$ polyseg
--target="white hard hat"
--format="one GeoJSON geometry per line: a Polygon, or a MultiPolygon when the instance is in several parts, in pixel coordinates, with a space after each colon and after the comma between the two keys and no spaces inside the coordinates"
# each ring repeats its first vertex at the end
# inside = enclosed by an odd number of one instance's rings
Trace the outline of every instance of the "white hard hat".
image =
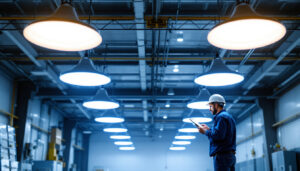
{"type": "Polygon", "coordinates": [[[214,94],[212,95],[211,95],[209,99],[209,103],[214,103],[215,102],[220,103],[224,103],[225,104],[226,103],[224,97],[222,95],[218,94],[214,94]]]}

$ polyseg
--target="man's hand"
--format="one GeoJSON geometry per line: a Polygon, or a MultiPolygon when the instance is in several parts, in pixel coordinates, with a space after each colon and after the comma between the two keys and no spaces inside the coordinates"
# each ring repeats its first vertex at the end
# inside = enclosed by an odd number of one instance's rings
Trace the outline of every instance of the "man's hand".
{"type": "Polygon", "coordinates": [[[198,129],[201,134],[205,134],[206,131],[210,129],[206,124],[201,124],[202,128],[200,127],[198,127],[198,129]]]}

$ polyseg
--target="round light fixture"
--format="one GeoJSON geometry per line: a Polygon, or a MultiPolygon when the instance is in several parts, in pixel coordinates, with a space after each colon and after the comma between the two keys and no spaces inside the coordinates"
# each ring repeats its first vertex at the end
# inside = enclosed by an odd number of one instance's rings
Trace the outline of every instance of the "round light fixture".
{"type": "Polygon", "coordinates": [[[197,98],[187,103],[187,107],[191,109],[209,109],[208,100],[210,96],[210,94],[206,88],[202,88],[199,93],[200,94],[196,97],[197,98]]]}
{"type": "Polygon", "coordinates": [[[229,69],[223,62],[220,58],[216,58],[213,62],[212,66],[208,72],[199,75],[195,78],[194,82],[197,84],[205,86],[226,86],[236,84],[241,82],[244,80],[244,76],[240,74],[229,69]]]}
{"type": "Polygon", "coordinates": [[[98,31],[89,25],[84,23],[80,21],[74,8],[68,3],[63,3],[51,16],[46,19],[35,21],[24,28],[23,33],[24,37],[30,42],[42,47],[55,50],[66,51],[81,51],[91,49],[96,47],[100,45],[102,41],[102,38],[98,31]]]}
{"type": "Polygon", "coordinates": [[[207,123],[212,121],[212,119],[208,117],[186,117],[188,118],[184,118],[183,121],[184,122],[189,123],[193,123],[189,120],[191,119],[196,122],[199,123],[207,123]]]}
{"type": "Polygon", "coordinates": [[[178,151],[185,150],[187,148],[185,147],[170,147],[169,149],[173,151],[178,151]]]}
{"type": "Polygon", "coordinates": [[[191,140],[196,138],[196,136],[188,135],[178,135],[180,136],[175,136],[175,139],[184,140],[191,140]]]}
{"type": "Polygon", "coordinates": [[[119,147],[119,150],[128,151],[135,150],[135,147],[119,147]]]}
{"type": "Polygon", "coordinates": [[[124,122],[124,118],[120,117],[119,116],[116,112],[115,110],[107,110],[109,111],[105,111],[104,114],[101,115],[103,116],[97,117],[95,119],[96,122],[107,123],[120,123],[124,122]]]}
{"type": "Polygon", "coordinates": [[[116,139],[121,140],[126,139],[130,139],[131,137],[127,135],[113,135],[109,137],[112,139],[116,139]]]}
{"type": "Polygon", "coordinates": [[[105,132],[114,133],[127,132],[127,129],[125,128],[104,128],[103,131],[105,132]]]}
{"type": "Polygon", "coordinates": [[[132,145],[133,143],[129,141],[117,141],[113,143],[116,145],[132,145]]]}
{"type": "Polygon", "coordinates": [[[83,57],[75,67],[68,71],[61,73],[60,77],[60,80],[64,82],[72,85],[85,86],[98,86],[107,84],[111,82],[111,79],[105,74],[97,71],[94,66],[93,62],[88,58],[87,57],[83,57]]]}
{"type": "Polygon", "coordinates": [[[115,101],[108,97],[108,95],[105,89],[101,88],[100,88],[97,93],[93,100],[85,101],[83,104],[84,107],[91,109],[105,110],[110,109],[114,109],[119,107],[119,103],[115,101]]]}
{"type": "Polygon", "coordinates": [[[207,38],[210,43],[215,46],[220,48],[234,50],[245,50],[258,48],[266,46],[276,42],[283,38],[286,33],[286,29],[284,25],[274,19],[258,15],[250,5],[246,3],[242,3],[237,5],[234,10],[230,19],[226,21],[215,26],[209,33],[207,38]]]}
{"type": "Polygon", "coordinates": [[[112,117],[97,117],[99,118],[95,118],[96,123],[97,122],[108,123],[119,123],[124,122],[124,118],[112,117]]]}
{"type": "Polygon", "coordinates": [[[188,145],[192,143],[189,141],[173,141],[172,144],[177,145],[188,145]]]}
{"type": "Polygon", "coordinates": [[[188,133],[196,133],[200,131],[196,128],[182,128],[178,130],[179,132],[188,133]]]}

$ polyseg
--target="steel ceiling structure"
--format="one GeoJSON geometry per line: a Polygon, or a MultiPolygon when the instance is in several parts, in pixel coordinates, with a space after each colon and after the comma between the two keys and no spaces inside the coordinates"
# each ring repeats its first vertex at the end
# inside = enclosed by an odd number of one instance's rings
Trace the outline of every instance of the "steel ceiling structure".
{"type": "MultiPolygon", "coordinates": [[[[235,0],[118,0],[111,1],[104,0],[83,1],[73,0],[72,3],[76,9],[81,19],[85,22],[90,18],[92,25],[99,30],[103,38],[103,43],[92,51],[92,57],[97,69],[111,75],[112,83],[105,86],[110,96],[119,102],[122,106],[117,110],[125,119],[125,125],[131,130],[149,131],[148,136],[154,135],[163,125],[164,129],[176,130],[183,124],[181,119],[189,113],[186,103],[196,97],[201,87],[193,82],[195,76],[208,70],[214,57],[218,54],[223,58],[229,68],[240,71],[246,78],[244,82],[234,86],[208,88],[209,92],[223,94],[228,102],[227,108],[237,119],[242,117],[256,107],[255,102],[258,97],[270,97],[275,98],[292,84],[299,81],[300,59],[299,54],[300,32],[299,28],[300,20],[300,1],[292,0],[250,0],[251,4],[260,14],[276,18],[286,26],[288,31],[286,36],[280,41],[267,47],[245,51],[232,51],[218,49],[209,44],[206,38],[209,30],[221,21],[228,18],[235,4],[235,0]],[[183,33],[184,42],[177,42],[176,37],[179,31],[183,33]],[[175,95],[167,95],[170,89],[174,89],[175,95]],[[175,65],[179,67],[179,72],[172,72],[175,65]],[[165,105],[169,100],[171,107],[166,109],[165,105]],[[168,114],[168,119],[161,118],[164,114],[168,114]],[[91,9],[91,17],[87,16],[91,9]]],[[[65,52],[50,50],[36,46],[28,42],[22,35],[23,28],[29,23],[36,19],[42,18],[52,13],[60,4],[60,0],[34,1],[22,1],[6,0],[0,2],[0,67],[17,80],[31,80],[38,88],[34,95],[51,104],[66,117],[78,121],[78,125],[84,129],[99,130],[103,125],[94,122],[93,118],[99,111],[85,109],[82,105],[83,100],[90,99],[96,94],[97,88],[83,88],[66,85],[58,79],[59,73],[69,69],[76,64],[84,52],[65,52]]]]}

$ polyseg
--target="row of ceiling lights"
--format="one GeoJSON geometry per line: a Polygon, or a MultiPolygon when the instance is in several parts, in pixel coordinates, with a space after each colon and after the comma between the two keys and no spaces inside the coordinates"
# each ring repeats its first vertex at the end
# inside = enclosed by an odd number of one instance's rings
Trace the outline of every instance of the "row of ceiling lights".
{"type": "MultiPolygon", "coordinates": [[[[80,21],[74,8],[68,3],[63,3],[51,16],[46,19],[36,21],[26,26],[23,32],[25,38],[35,44],[46,48],[64,51],[79,51],[91,49],[101,44],[102,38],[100,34],[91,26],[80,21]]],[[[247,3],[241,3],[236,6],[230,19],[215,26],[209,33],[207,39],[214,46],[225,49],[238,50],[243,50],[263,47],[273,43],[281,39],[286,33],[286,29],[284,25],[270,18],[258,15],[247,3]]],[[[85,86],[94,86],[105,85],[111,81],[109,77],[103,73],[97,72],[91,61],[84,57],[72,70],[62,73],[60,77],[62,81],[76,85],[85,86]]],[[[229,69],[225,65],[220,59],[216,59],[210,70],[206,73],[199,75],[194,81],[198,84],[208,86],[222,86],[234,84],[243,81],[244,77],[240,74],[229,69]]],[[[183,42],[183,35],[181,31],[176,39],[183,42]]],[[[173,70],[178,72],[178,68],[173,70]]]]}
{"type": "MultiPolygon", "coordinates": [[[[63,3],[55,12],[55,13],[46,19],[42,20],[36,21],[26,26],[23,32],[24,37],[31,42],[42,47],[56,50],[67,51],[81,51],[95,48],[101,44],[102,38],[98,31],[91,26],[80,21],[74,8],[68,3],[63,3]]],[[[208,34],[208,41],[214,46],[225,49],[238,50],[243,50],[263,47],[273,43],[281,39],[286,34],[286,28],[280,23],[272,19],[258,15],[247,3],[242,3],[236,6],[230,19],[215,26],[208,34]]],[[[73,69],[62,73],[59,78],[64,82],[69,84],[81,86],[99,86],[107,84],[111,82],[110,77],[96,70],[92,61],[84,56],[73,69]]],[[[207,86],[224,86],[238,83],[244,80],[244,76],[236,72],[231,70],[225,65],[221,59],[216,58],[213,63],[209,71],[199,75],[195,78],[194,82],[200,85],[207,86]]],[[[118,103],[109,98],[105,90],[100,89],[94,99],[83,103],[83,106],[94,109],[114,109],[120,107],[118,103]]],[[[187,104],[187,107],[194,109],[203,109],[208,98],[201,94],[208,90],[202,90],[197,99],[187,104]]],[[[118,117],[115,111],[111,112],[106,111],[102,117],[96,118],[96,121],[105,122],[124,122],[123,118],[118,117]],[[107,115],[116,115],[114,116],[105,116],[107,115]]],[[[122,127],[117,127],[113,128],[105,128],[104,132],[127,132],[127,129],[122,127]]],[[[178,131],[181,132],[198,132],[198,130],[190,125],[186,125],[178,131]]],[[[176,39],[183,42],[183,36],[181,32],[176,39]]],[[[184,142],[175,141],[174,145],[177,145],[184,142]]],[[[128,143],[114,143],[118,145],[122,144],[133,145],[128,143]]],[[[178,66],[173,72],[179,72],[178,66]]],[[[190,120],[182,120],[187,123],[190,120]]]]}

